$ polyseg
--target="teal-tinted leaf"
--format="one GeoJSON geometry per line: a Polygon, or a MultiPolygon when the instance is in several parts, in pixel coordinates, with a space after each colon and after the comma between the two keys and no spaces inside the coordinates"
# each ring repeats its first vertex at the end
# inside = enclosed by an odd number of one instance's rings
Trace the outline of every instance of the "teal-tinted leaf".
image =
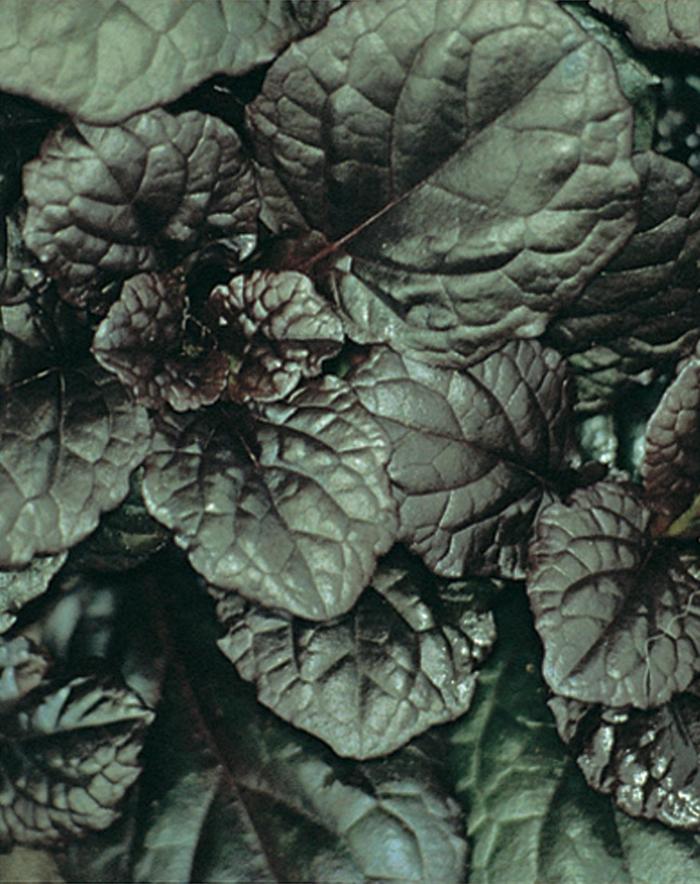
{"type": "Polygon", "coordinates": [[[661,79],[646,66],[640,54],[635,52],[629,43],[591,11],[585,0],[564,0],[560,3],[568,13],[572,15],[582,28],[601,44],[609,53],[613,61],[618,81],[624,94],[634,109],[634,152],[651,149],[655,130],[656,118],[656,107],[660,91],[661,79]]]}
{"type": "Polygon", "coordinates": [[[631,816],[659,820],[670,827],[700,832],[700,699],[690,691],[676,695],[660,708],[649,710],[621,710],[591,705],[556,697],[550,702],[562,738],[573,745],[577,761],[589,784],[595,789],[612,796],[618,806],[631,816]]]}
{"type": "Polygon", "coordinates": [[[0,400],[0,566],[14,568],[27,564],[35,554],[54,554],[66,550],[89,534],[97,526],[100,514],[117,506],[128,493],[130,473],[144,460],[150,440],[150,424],[145,410],[131,401],[123,387],[107,373],[88,367],[64,372],[50,371],[7,389],[0,400]]]}
{"type": "Polygon", "coordinates": [[[700,488],[700,360],[697,356],[686,361],[675,380],[670,384],[647,424],[642,472],[646,494],[652,506],[672,520],[689,508],[700,488]]]}
{"type": "Polygon", "coordinates": [[[246,276],[236,276],[226,285],[217,286],[211,293],[208,306],[216,318],[220,333],[235,341],[238,335],[237,359],[241,362],[229,391],[237,401],[274,401],[284,398],[305,378],[320,375],[323,361],[338,354],[344,340],[343,326],[336,312],[318,293],[308,277],[294,272],[277,273],[254,271],[246,276]]]}
{"type": "Polygon", "coordinates": [[[245,603],[239,595],[212,591],[218,600],[217,615],[227,631],[217,644],[245,679],[255,684],[260,701],[286,720],[328,743],[339,756],[363,759],[388,754],[433,725],[452,720],[468,710],[477,681],[478,668],[488,654],[496,636],[492,618],[479,595],[488,593],[489,581],[456,582],[436,581],[429,573],[403,557],[392,556],[381,563],[354,608],[348,614],[328,623],[313,623],[245,603]]]}
{"type": "Polygon", "coordinates": [[[468,812],[467,831],[472,844],[472,872],[469,880],[475,884],[500,884],[517,880],[519,884],[672,884],[680,880],[696,880],[700,858],[700,839],[686,833],[672,832],[657,823],[635,820],[612,808],[608,798],[592,793],[556,733],[554,721],[547,707],[547,690],[540,677],[541,652],[522,597],[516,589],[510,599],[504,594],[496,611],[499,644],[483,669],[473,707],[465,718],[452,727],[451,768],[457,780],[457,791],[468,812]]]}
{"type": "Polygon", "coordinates": [[[293,46],[270,67],[260,96],[247,109],[259,167],[264,220],[272,229],[302,236],[296,269],[314,270],[347,313],[350,335],[364,343],[386,342],[425,361],[462,364],[503,338],[540,336],[551,316],[571,301],[624,243],[635,225],[638,181],[630,162],[632,111],[618,87],[609,54],[554,3],[543,0],[426,0],[420,3],[392,0],[382,3],[350,3],[334,14],[323,31],[293,46]]]}
{"type": "Polygon", "coordinates": [[[141,110],[171,101],[215,73],[241,74],[269,60],[292,40],[321,27],[330,12],[339,5],[339,0],[316,0],[312,5],[301,0],[224,0],[214,3],[204,0],[175,3],[170,0],[96,0],[88,3],[77,0],[61,4],[47,16],[44,0],[1,0],[0,17],[3,22],[2,52],[0,56],[0,88],[32,98],[82,119],[97,123],[118,122],[141,110]]]}

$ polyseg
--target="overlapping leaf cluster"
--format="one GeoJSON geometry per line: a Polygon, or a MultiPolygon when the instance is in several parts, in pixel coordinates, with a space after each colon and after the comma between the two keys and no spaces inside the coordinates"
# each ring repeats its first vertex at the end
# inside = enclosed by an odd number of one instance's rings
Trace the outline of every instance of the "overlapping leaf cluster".
{"type": "MultiPolygon", "coordinates": [[[[463,880],[468,865],[464,823],[429,753],[444,751],[445,732],[421,733],[466,714],[496,635],[490,605],[524,580],[544,654],[542,670],[556,724],[588,781],[630,814],[700,830],[700,558],[697,552],[700,413],[700,188],[692,170],[652,150],[655,77],[611,25],[580,4],[532,0],[382,0],[191,3],[99,3],[80,21],[68,4],[48,23],[66,64],[29,78],[22,58],[42,17],[41,3],[0,0],[15,29],[0,63],[0,88],[53,107],[1,97],[20,134],[3,153],[4,258],[0,294],[0,692],[1,843],[54,844],[107,827],[108,833],[60,855],[68,876],[89,860],[91,845],[116,859],[92,870],[100,880],[139,879],[463,880]],[[622,472],[613,439],[603,463],[592,460],[579,427],[614,424],[625,396],[641,385],[664,391],[645,425],[637,471],[622,472]],[[162,846],[194,806],[200,814],[175,854],[162,846]],[[115,809],[137,776],[143,743],[144,775],[116,828],[115,809]],[[153,634],[140,647],[123,623],[141,615],[153,634]],[[99,620],[101,598],[106,606],[104,639],[81,639],[99,620]],[[104,88],[110,58],[134,63],[104,88]],[[217,629],[187,627],[183,605],[217,629]],[[88,55],[99,59],[97,78],[78,75],[88,55]],[[159,773],[157,750],[172,739],[159,773]]],[[[669,17],[668,49],[693,50],[700,24],[669,17]]],[[[471,731],[457,745],[479,743],[471,731]]]]}

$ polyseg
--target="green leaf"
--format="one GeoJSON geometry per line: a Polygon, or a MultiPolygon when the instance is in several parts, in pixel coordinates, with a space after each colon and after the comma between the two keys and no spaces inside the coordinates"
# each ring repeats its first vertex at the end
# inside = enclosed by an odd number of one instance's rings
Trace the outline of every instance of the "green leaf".
{"type": "Polygon", "coordinates": [[[520,884],[667,884],[680,880],[697,881],[700,838],[671,831],[657,824],[633,820],[613,808],[609,800],[590,791],[572,759],[557,736],[554,721],[546,705],[547,692],[540,676],[541,650],[519,589],[504,594],[496,612],[499,645],[483,670],[470,714],[450,729],[452,746],[450,764],[457,783],[457,793],[468,812],[467,831],[472,843],[472,884],[496,884],[516,880],[520,884]]]}
{"type": "Polygon", "coordinates": [[[130,831],[123,822],[110,831],[69,848],[60,869],[68,880],[156,882],[337,882],[437,882],[463,882],[466,851],[461,814],[440,778],[444,748],[439,739],[412,745],[386,759],[360,764],[337,759],[324,745],[286,725],[256,702],[253,690],[236,678],[233,668],[215,648],[217,629],[211,602],[193,587],[167,574],[167,592],[161,593],[162,629],[171,642],[171,666],[163,701],[144,753],[145,769],[138,803],[129,807],[137,822],[130,831]]]}
{"type": "Polygon", "coordinates": [[[138,111],[171,101],[215,73],[241,74],[273,58],[287,43],[321,27],[329,13],[339,4],[338,0],[318,0],[313,5],[294,0],[219,0],[190,0],[186,4],[167,0],[94,0],[69,0],[53,8],[48,15],[45,0],[0,0],[0,19],[3,23],[0,83],[4,90],[25,95],[87,121],[105,123],[120,121],[138,111]]]}

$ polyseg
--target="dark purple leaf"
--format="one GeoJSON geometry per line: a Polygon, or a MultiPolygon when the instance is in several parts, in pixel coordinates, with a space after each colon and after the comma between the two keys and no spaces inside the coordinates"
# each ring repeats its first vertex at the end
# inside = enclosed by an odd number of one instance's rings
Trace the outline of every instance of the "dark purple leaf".
{"type": "Polygon", "coordinates": [[[400,535],[431,569],[444,576],[459,577],[465,572],[523,577],[529,528],[548,484],[566,464],[569,411],[565,362],[556,352],[531,341],[512,342],[476,365],[463,371],[435,368],[379,348],[349,379],[365,407],[379,420],[391,439],[393,451],[388,471],[399,505],[400,535]]]}
{"type": "Polygon", "coordinates": [[[403,566],[389,563],[381,565],[352,611],[339,620],[322,624],[311,623],[245,603],[239,595],[211,590],[218,602],[217,614],[228,633],[217,643],[244,679],[255,682],[259,700],[289,722],[327,742],[337,755],[362,759],[388,754],[431,726],[455,719],[469,708],[477,681],[477,667],[486,657],[496,637],[492,614],[478,610],[478,584],[458,583],[434,585],[427,574],[414,575],[403,566]]]}
{"type": "Polygon", "coordinates": [[[66,125],[51,134],[42,146],[40,156],[24,167],[24,187],[28,208],[24,229],[25,242],[48,272],[59,280],[66,298],[79,303],[105,279],[124,278],[141,271],[159,269],[172,250],[185,255],[210,238],[256,233],[258,206],[252,174],[235,131],[216,118],[192,110],[175,117],[160,109],[134,116],[119,126],[66,125]]]}
{"type": "Polygon", "coordinates": [[[531,552],[531,572],[528,579],[528,591],[537,629],[545,646],[544,677],[553,691],[566,697],[613,707],[633,706],[646,709],[669,701],[673,694],[686,689],[700,669],[700,567],[700,558],[653,542],[649,529],[652,516],[635,486],[607,481],[575,492],[567,503],[554,503],[541,511],[531,552]]]}
{"type": "Polygon", "coordinates": [[[308,384],[284,403],[265,406],[250,430],[245,415],[237,411],[185,416],[165,415],[145,465],[144,498],[150,514],[173,531],[177,543],[187,550],[192,564],[212,585],[237,590],[250,599],[312,620],[327,619],[349,610],[371,577],[378,556],[386,552],[395,539],[396,517],[385,468],[390,452],[386,435],[345,384],[331,377],[308,384]]]}
{"type": "Polygon", "coordinates": [[[318,238],[322,245],[291,264],[301,270],[315,267],[348,316],[351,336],[364,343],[386,342],[425,361],[460,364],[506,337],[538,337],[553,314],[570,302],[624,243],[636,223],[637,176],[630,162],[631,110],[619,90],[609,55],[555,4],[544,0],[426,0],[420,3],[392,0],[382,3],[350,3],[334,14],[322,32],[290,47],[270,69],[261,94],[249,108],[248,121],[259,165],[264,222],[273,229],[318,238]]]}
{"type": "Polygon", "coordinates": [[[700,699],[691,693],[683,693],[673,698],[660,708],[647,711],[599,708],[558,697],[549,702],[563,740],[574,745],[579,766],[591,787],[606,794],[610,794],[621,809],[632,816],[658,820],[671,827],[700,831],[700,699]]]}
{"type": "Polygon", "coordinates": [[[648,383],[663,365],[691,349],[700,332],[700,299],[698,293],[697,267],[700,260],[700,183],[695,175],[683,165],[651,152],[635,155],[634,164],[640,176],[642,187],[641,211],[637,227],[628,243],[549,329],[547,338],[562,352],[576,354],[573,361],[579,373],[596,388],[589,396],[592,407],[621,385],[636,379],[648,383]]]}
{"type": "Polygon", "coordinates": [[[649,50],[663,50],[696,54],[700,49],[700,10],[695,3],[684,0],[654,0],[648,3],[641,0],[589,0],[590,5],[595,9],[612,17],[622,26],[632,42],[639,48],[649,50]]]}
{"type": "Polygon", "coordinates": [[[138,759],[145,730],[155,716],[136,694],[121,686],[102,682],[92,677],[78,677],[60,686],[52,685],[32,691],[2,719],[0,743],[0,777],[4,786],[0,795],[0,844],[50,844],[109,826],[118,816],[117,805],[140,772],[138,759]]]}
{"type": "Polygon", "coordinates": [[[131,401],[123,387],[110,375],[94,368],[51,371],[8,388],[0,400],[0,567],[17,568],[29,563],[35,554],[57,553],[67,549],[89,534],[97,525],[101,513],[117,506],[128,492],[130,473],[141,463],[147,452],[150,438],[150,425],[146,411],[131,401]]]}
{"type": "Polygon", "coordinates": [[[103,123],[118,122],[141,110],[171,101],[216,73],[241,74],[271,59],[289,43],[322,26],[330,12],[339,5],[340,0],[254,0],[226,0],[214,3],[209,0],[189,0],[184,5],[166,0],[128,0],[62,4],[48,13],[43,3],[36,4],[22,0],[3,0],[3,14],[6,30],[0,62],[0,79],[5,90],[22,94],[86,120],[103,123]]]}
{"type": "Polygon", "coordinates": [[[677,377],[667,389],[647,425],[645,441],[645,452],[641,470],[647,496],[652,506],[671,520],[688,508],[700,490],[700,358],[691,358],[685,362],[677,377]]]}
{"type": "Polygon", "coordinates": [[[320,375],[323,360],[338,354],[344,340],[343,326],[339,318],[327,302],[319,296],[309,278],[296,272],[275,273],[255,270],[251,275],[234,277],[227,286],[217,286],[211,294],[209,306],[218,318],[220,327],[232,326],[246,341],[240,356],[241,362],[231,393],[239,400],[274,401],[285,397],[296,387],[301,379],[320,375]]]}
{"type": "MultiPolygon", "coordinates": [[[[182,352],[185,344],[187,302],[183,280],[175,274],[148,274],[135,276],[124,284],[119,300],[114,303],[96,331],[91,351],[103,367],[115,373],[142,404],[159,410],[166,403],[177,411],[193,410],[216,401],[225,388],[228,374],[228,358],[214,346],[213,340],[205,341],[200,353],[190,356],[182,352]]],[[[212,336],[202,329],[205,339],[212,336]]]]}

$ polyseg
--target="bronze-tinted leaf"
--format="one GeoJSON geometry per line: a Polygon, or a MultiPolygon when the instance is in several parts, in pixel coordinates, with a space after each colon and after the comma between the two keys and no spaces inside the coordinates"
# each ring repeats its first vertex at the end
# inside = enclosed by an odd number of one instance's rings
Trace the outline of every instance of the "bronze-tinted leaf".
{"type": "Polygon", "coordinates": [[[349,3],[332,16],[324,30],[289,48],[269,69],[261,95],[247,109],[259,169],[264,222],[274,230],[301,235],[299,254],[286,265],[314,272],[346,312],[350,336],[363,343],[384,342],[429,363],[464,364],[505,338],[537,338],[553,315],[571,301],[626,241],[636,222],[637,175],[630,162],[632,111],[619,89],[609,54],[550,0],[422,0],[388,0],[382,3],[349,3]],[[305,247],[311,236],[320,242],[310,253],[305,247]]]}
{"type": "Polygon", "coordinates": [[[531,341],[512,342],[474,366],[463,370],[439,369],[380,348],[348,378],[366,408],[379,420],[391,439],[393,449],[389,469],[392,485],[399,504],[400,536],[439,575],[457,577],[465,573],[494,574],[507,577],[523,577],[529,531],[536,511],[548,494],[547,487],[564,467],[567,453],[570,412],[565,361],[554,351],[531,341]]]}
{"type": "Polygon", "coordinates": [[[228,374],[228,359],[217,348],[210,334],[200,352],[190,356],[185,353],[187,300],[183,281],[174,274],[147,273],[134,276],[124,284],[119,300],[114,303],[96,331],[91,350],[102,367],[115,373],[142,404],[160,410],[166,403],[177,411],[193,410],[214,403],[224,390],[228,374]]]}

